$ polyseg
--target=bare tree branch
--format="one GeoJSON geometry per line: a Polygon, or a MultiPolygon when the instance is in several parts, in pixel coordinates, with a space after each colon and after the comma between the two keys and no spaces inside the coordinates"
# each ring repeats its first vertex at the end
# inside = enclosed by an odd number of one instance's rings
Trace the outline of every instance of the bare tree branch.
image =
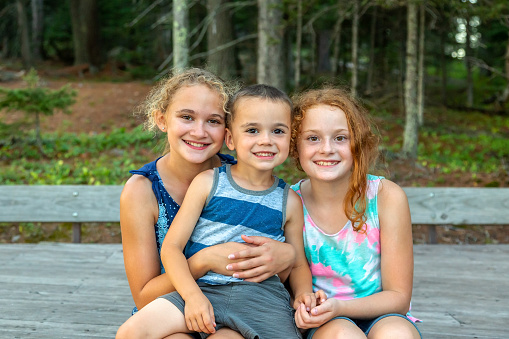
{"type": "Polygon", "coordinates": [[[162,2],[165,0],[156,0],[150,5],[141,13],[134,19],[129,23],[125,26],[130,27],[132,27],[138,23],[139,21],[140,20],[154,8],[162,2]]]}
{"type": "Polygon", "coordinates": [[[490,71],[491,72],[504,78],[506,78],[506,74],[490,66],[484,61],[480,59],[473,57],[465,57],[473,64],[471,65],[476,66],[490,71]]]}

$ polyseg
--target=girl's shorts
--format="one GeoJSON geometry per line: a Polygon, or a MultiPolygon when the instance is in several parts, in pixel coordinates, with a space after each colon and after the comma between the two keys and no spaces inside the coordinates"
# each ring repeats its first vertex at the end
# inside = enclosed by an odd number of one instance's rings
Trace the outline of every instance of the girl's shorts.
{"type": "MultiPolygon", "coordinates": [[[[360,319],[353,319],[346,317],[339,316],[332,319],[330,321],[337,319],[344,319],[349,321],[353,323],[363,331],[366,336],[375,324],[382,319],[391,316],[396,316],[401,317],[409,321],[417,330],[422,339],[422,335],[419,330],[417,326],[407,317],[403,315],[394,313],[396,314],[386,314],[372,320],[360,319]]],[[[311,339],[318,328],[313,328],[308,331],[306,335],[307,335],[307,339],[311,339]]]]}

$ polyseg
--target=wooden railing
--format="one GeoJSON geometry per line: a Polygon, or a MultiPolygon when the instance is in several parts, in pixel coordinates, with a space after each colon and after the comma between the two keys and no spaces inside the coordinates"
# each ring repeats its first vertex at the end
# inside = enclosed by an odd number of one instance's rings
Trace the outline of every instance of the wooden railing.
{"type": "MultiPolygon", "coordinates": [[[[73,222],[73,242],[81,242],[81,223],[96,222],[119,222],[119,198],[123,186],[51,185],[0,185],[0,222],[73,222]]],[[[436,225],[509,225],[509,188],[490,188],[404,187],[405,192],[408,196],[413,224],[428,225],[430,229],[428,242],[436,244],[436,225]]]]}

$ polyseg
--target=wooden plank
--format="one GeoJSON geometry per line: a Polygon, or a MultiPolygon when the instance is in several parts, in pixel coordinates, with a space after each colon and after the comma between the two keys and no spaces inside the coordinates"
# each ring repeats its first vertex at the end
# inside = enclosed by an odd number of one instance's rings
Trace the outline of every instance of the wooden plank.
{"type": "MultiPolygon", "coordinates": [[[[133,304],[124,270],[121,244],[91,244],[42,243],[38,244],[0,244],[0,304],[8,311],[0,313],[0,337],[22,338],[113,338],[118,328],[129,316],[133,304]]],[[[509,331],[509,309],[506,305],[509,295],[509,245],[415,245],[414,249],[415,267],[412,314],[424,321],[418,325],[425,338],[506,338],[509,331]]]]}
{"type": "MultiPolygon", "coordinates": [[[[118,185],[104,186],[70,185],[54,186],[48,185],[32,186],[20,185],[10,186],[0,185],[0,222],[119,222],[119,199],[122,187],[118,185]]],[[[475,224],[484,225],[509,224],[509,188],[486,188],[404,187],[409,200],[413,224],[475,224]]],[[[77,242],[79,233],[75,233],[77,242]]]]}
{"type": "Polygon", "coordinates": [[[0,187],[0,222],[119,222],[119,198],[123,186],[114,185],[104,186],[74,185],[64,185],[60,186],[52,185],[5,185],[0,187]]]}
{"type": "Polygon", "coordinates": [[[414,286],[412,302],[412,314],[424,321],[418,325],[425,338],[506,338],[509,331],[509,309],[505,304],[509,297],[509,263],[506,259],[509,255],[509,245],[414,245],[414,286]]]}
{"type": "Polygon", "coordinates": [[[509,224],[509,188],[458,188],[436,187],[405,187],[404,189],[409,200],[412,219],[412,224],[475,224],[484,225],[509,224]]]}

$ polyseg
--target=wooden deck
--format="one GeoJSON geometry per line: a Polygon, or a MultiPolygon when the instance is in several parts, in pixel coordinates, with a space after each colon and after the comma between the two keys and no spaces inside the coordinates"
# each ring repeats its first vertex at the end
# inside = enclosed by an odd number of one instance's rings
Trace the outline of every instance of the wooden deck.
{"type": "MultiPolygon", "coordinates": [[[[0,338],[113,338],[119,325],[128,318],[133,305],[124,271],[121,244],[87,244],[42,243],[38,244],[0,244],[0,338]]],[[[424,321],[419,327],[425,338],[509,338],[509,245],[415,245],[415,268],[413,314],[424,321]]]]}

